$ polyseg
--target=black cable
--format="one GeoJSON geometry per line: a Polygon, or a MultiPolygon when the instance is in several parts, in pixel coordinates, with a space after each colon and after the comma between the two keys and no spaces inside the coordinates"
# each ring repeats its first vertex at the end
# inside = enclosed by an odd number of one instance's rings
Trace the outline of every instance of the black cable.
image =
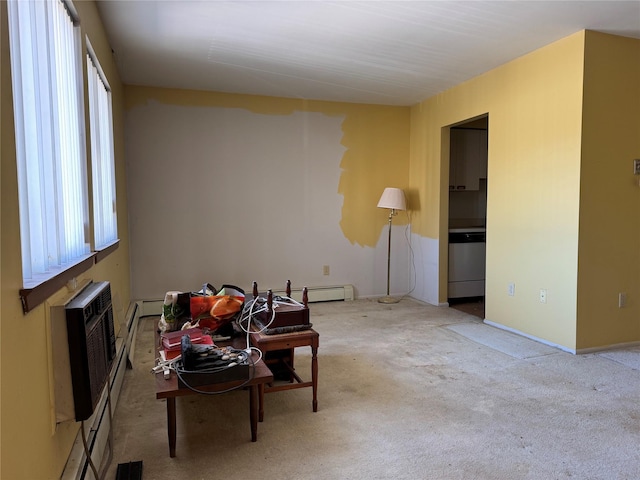
{"type": "Polygon", "coordinates": [[[107,406],[109,414],[109,433],[108,437],[109,451],[109,456],[106,463],[105,469],[103,473],[102,477],[105,478],[108,468],[113,458],[113,419],[111,397],[110,393],[112,385],[109,379],[107,379],[107,400],[108,404],[107,406]]]}
{"type": "Polygon", "coordinates": [[[183,374],[209,374],[222,372],[230,368],[234,368],[238,365],[222,367],[216,367],[211,369],[191,370],[185,370],[181,367],[183,364],[182,359],[175,362],[175,371],[178,378],[186,387],[196,393],[207,395],[216,395],[230,392],[244,387],[255,378],[255,363],[251,355],[247,359],[250,363],[250,374],[249,378],[240,385],[223,390],[214,392],[199,390],[188,383],[183,376],[183,374]]]}
{"type": "Polygon", "coordinates": [[[107,408],[109,412],[109,435],[108,439],[109,449],[109,455],[101,475],[99,475],[96,467],[91,456],[87,441],[84,425],[84,419],[81,423],[81,434],[85,453],[87,460],[96,480],[102,480],[104,479],[113,456],[113,422],[111,408],[111,396],[110,394],[111,384],[109,380],[107,380],[107,408]]]}
{"type": "Polygon", "coordinates": [[[402,294],[400,298],[403,299],[411,294],[415,290],[417,283],[417,277],[415,263],[415,256],[408,233],[411,226],[411,218],[408,211],[406,212],[408,223],[405,229],[404,235],[410,252],[413,274],[413,285],[408,292],[402,294]]]}
{"type": "Polygon", "coordinates": [[[81,423],[81,430],[83,445],[85,452],[90,467],[94,475],[94,479],[100,479],[96,468],[91,457],[91,453],[88,446],[84,426],[84,419],[81,423]]]}

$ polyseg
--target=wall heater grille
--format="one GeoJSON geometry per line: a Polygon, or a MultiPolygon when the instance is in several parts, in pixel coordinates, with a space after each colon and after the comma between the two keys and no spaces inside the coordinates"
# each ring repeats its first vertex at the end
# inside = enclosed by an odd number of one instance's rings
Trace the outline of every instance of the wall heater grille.
{"type": "Polygon", "coordinates": [[[92,415],[109,375],[116,352],[116,339],[114,329],[113,309],[111,299],[111,291],[109,282],[98,282],[90,284],[65,307],[67,332],[75,417],[76,421],[86,420],[92,415]]]}

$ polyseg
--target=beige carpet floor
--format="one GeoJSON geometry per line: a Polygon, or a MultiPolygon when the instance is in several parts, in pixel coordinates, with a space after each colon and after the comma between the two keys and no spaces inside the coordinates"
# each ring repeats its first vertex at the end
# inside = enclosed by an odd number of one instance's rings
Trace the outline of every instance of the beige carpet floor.
{"type": "MultiPolygon", "coordinates": [[[[142,460],[144,480],[183,479],[380,479],[512,480],[525,479],[640,479],[640,348],[575,356],[481,323],[479,318],[454,309],[430,306],[405,298],[397,305],[382,305],[373,300],[311,304],[312,323],[320,335],[318,413],[311,412],[311,388],[272,393],[265,397],[265,421],[258,426],[258,442],[251,443],[246,390],[215,396],[191,396],[177,399],[177,457],[169,458],[165,402],[155,399],[154,380],[150,370],[154,363],[153,335],[157,317],[142,318],[137,340],[133,369],[127,371],[114,418],[114,456],[106,478],[115,479],[117,464],[142,460]]],[[[310,377],[310,348],[296,350],[296,368],[303,377],[310,377]]]]}

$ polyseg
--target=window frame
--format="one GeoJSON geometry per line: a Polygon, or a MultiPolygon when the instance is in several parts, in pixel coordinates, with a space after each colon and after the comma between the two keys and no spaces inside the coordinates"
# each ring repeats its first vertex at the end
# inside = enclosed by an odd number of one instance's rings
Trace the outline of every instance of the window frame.
{"type": "MultiPolygon", "coordinates": [[[[75,278],[109,255],[119,247],[117,235],[117,215],[116,219],[116,239],[97,247],[93,233],[94,219],[91,201],[93,193],[91,186],[93,165],[90,161],[87,124],[89,116],[88,81],[88,71],[86,67],[82,33],[79,18],[71,0],[49,0],[43,8],[52,9],[47,11],[45,20],[47,27],[53,25],[51,17],[61,12],[55,9],[61,5],[69,16],[72,37],[66,37],[72,46],[67,50],[64,65],[69,65],[68,61],[74,65],[71,76],[74,80],[65,89],[75,92],[73,104],[77,109],[77,139],[73,129],[66,132],[73,132],[66,138],[78,146],[76,152],[79,157],[77,164],[83,176],[76,190],[82,205],[82,215],[75,219],[77,229],[80,225],[77,220],[81,217],[81,230],[82,248],[80,254],[52,265],[45,260],[45,271],[41,273],[26,272],[23,263],[22,287],[19,291],[23,310],[25,314],[44,302],[63,287],[74,288],[75,278]]],[[[14,107],[14,123],[16,142],[16,160],[22,179],[18,181],[19,207],[24,208],[25,201],[26,155],[27,142],[33,142],[33,137],[25,137],[24,122],[44,123],[47,131],[58,132],[52,125],[56,122],[55,113],[50,116],[37,109],[25,113],[21,94],[25,89],[23,81],[24,72],[20,66],[32,57],[32,53],[24,57],[20,53],[19,44],[23,35],[29,35],[25,40],[30,51],[35,55],[43,53],[34,46],[33,36],[41,30],[33,27],[33,16],[29,16],[27,32],[21,31],[24,27],[15,28],[22,19],[15,16],[19,7],[10,0],[8,10],[16,9],[9,13],[9,33],[11,41],[18,43],[10,49],[12,80],[11,90],[14,107]],[[24,117],[31,114],[31,119],[24,117]]],[[[111,96],[109,102],[111,161],[115,169],[111,96]]],[[[31,161],[41,168],[44,161],[42,154],[49,155],[51,148],[47,146],[37,152],[31,161]]],[[[50,73],[38,79],[46,90],[55,91],[54,81],[50,73]]],[[[58,108],[59,115],[66,115],[65,106],[70,105],[62,100],[56,104],[54,98],[53,105],[58,108]]],[[[41,183],[55,181],[55,177],[44,175],[41,183]]],[[[48,33],[46,39],[47,44],[54,42],[52,33],[48,33]]],[[[35,129],[38,140],[43,135],[42,130],[35,129]]],[[[60,227],[60,219],[56,216],[56,232],[60,227]]],[[[21,239],[21,254],[24,255],[25,244],[21,239]]],[[[25,236],[22,228],[23,220],[21,215],[21,238],[25,236]]],[[[114,192],[116,187],[114,170],[113,186],[114,192]]],[[[100,71],[103,76],[102,80],[106,85],[106,76],[100,71]]],[[[60,138],[58,133],[53,133],[53,138],[60,138]]],[[[27,255],[30,255],[31,247],[27,246],[27,255]]],[[[57,186],[59,192],[65,189],[61,186],[57,186]]],[[[27,235],[32,230],[26,228],[27,235]]],[[[50,27],[47,32],[55,31],[50,27]]],[[[29,246],[31,240],[25,240],[29,246]]],[[[52,53],[48,58],[55,58],[52,53]]],[[[52,161],[61,162],[59,158],[52,161]]],[[[28,171],[32,173],[33,165],[28,171]]],[[[87,37],[86,44],[90,45],[87,37]]]]}
{"type": "Polygon", "coordinates": [[[92,215],[92,239],[94,252],[104,252],[119,243],[117,218],[117,203],[113,125],[113,112],[111,88],[89,39],[85,38],[87,51],[85,58],[87,65],[85,70],[87,75],[87,107],[89,119],[89,139],[91,175],[92,215]],[[98,88],[102,87],[107,95],[106,105],[98,103],[98,111],[94,111],[95,103],[102,99],[96,97],[102,94],[102,90],[92,95],[93,74],[95,76],[98,88]],[[100,214],[110,210],[111,214],[109,219],[102,218],[100,214]],[[104,230],[110,230],[111,234],[105,238],[100,234],[104,230]],[[108,192],[101,190],[105,185],[109,188],[108,192]],[[107,112],[99,110],[103,107],[107,112]]]}

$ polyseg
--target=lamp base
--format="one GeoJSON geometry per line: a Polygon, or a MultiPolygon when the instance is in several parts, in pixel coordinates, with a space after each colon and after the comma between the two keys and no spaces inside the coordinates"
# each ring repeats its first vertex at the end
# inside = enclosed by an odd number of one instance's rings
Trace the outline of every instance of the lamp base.
{"type": "Polygon", "coordinates": [[[379,297],[378,300],[379,303],[388,304],[392,304],[399,303],[401,299],[399,298],[389,296],[385,296],[383,297],[379,297]]]}

